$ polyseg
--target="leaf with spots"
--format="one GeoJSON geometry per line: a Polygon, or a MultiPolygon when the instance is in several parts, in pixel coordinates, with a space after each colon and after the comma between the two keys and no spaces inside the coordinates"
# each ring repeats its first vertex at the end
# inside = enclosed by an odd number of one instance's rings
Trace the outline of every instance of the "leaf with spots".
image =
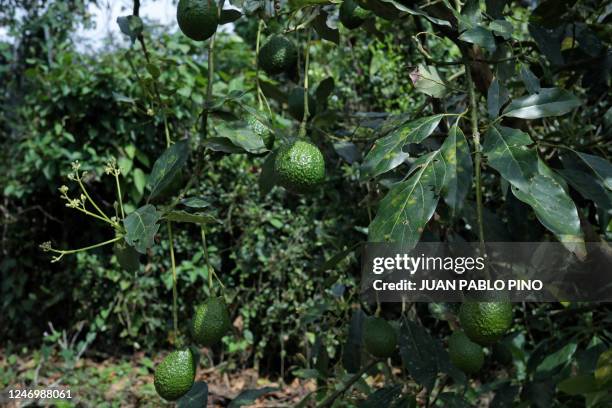
{"type": "Polygon", "coordinates": [[[383,137],[375,142],[372,148],[366,156],[361,167],[361,178],[364,179],[372,178],[389,171],[400,165],[409,155],[401,149],[406,145],[412,143],[420,143],[432,134],[437,127],[444,115],[440,114],[421,118],[409,122],[405,121],[397,123],[397,117],[393,117],[387,120],[387,123],[382,125],[381,129],[385,130],[383,137]],[[393,123],[391,128],[389,129],[388,123],[393,123]]]}
{"type": "Polygon", "coordinates": [[[446,185],[448,166],[441,151],[437,150],[423,156],[416,160],[409,174],[409,178],[393,186],[381,202],[376,216],[369,226],[369,242],[383,242],[387,241],[400,243],[408,249],[414,247],[420,238],[425,226],[433,215],[437,205],[442,188],[446,185]]]}
{"type": "Polygon", "coordinates": [[[458,126],[452,126],[448,135],[440,150],[445,162],[447,163],[447,168],[445,184],[442,191],[443,198],[445,202],[451,209],[452,214],[456,214],[463,206],[466,196],[470,189],[472,180],[473,166],[469,146],[464,134],[458,126]]]}

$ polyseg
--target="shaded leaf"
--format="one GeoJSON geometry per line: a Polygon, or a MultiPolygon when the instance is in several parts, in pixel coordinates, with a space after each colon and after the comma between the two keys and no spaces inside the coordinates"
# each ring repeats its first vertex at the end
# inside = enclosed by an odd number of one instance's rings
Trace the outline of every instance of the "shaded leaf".
{"type": "Polygon", "coordinates": [[[374,408],[389,407],[397,397],[401,394],[402,386],[398,384],[398,385],[389,386],[376,390],[375,392],[368,396],[367,400],[362,402],[357,406],[360,408],[374,408]]]}
{"type": "Polygon", "coordinates": [[[472,181],[473,166],[469,146],[464,134],[459,127],[455,125],[451,128],[447,137],[440,150],[446,164],[446,177],[442,192],[443,198],[446,203],[451,209],[452,214],[457,214],[463,206],[466,197],[470,189],[472,181]]]}
{"type": "Polygon", "coordinates": [[[460,35],[459,39],[465,42],[475,44],[484,48],[491,52],[495,52],[496,46],[495,39],[491,31],[485,28],[480,26],[476,26],[467,30],[460,35]]]}
{"type": "Polygon", "coordinates": [[[116,21],[119,26],[121,32],[126,35],[129,36],[132,43],[141,35],[144,29],[144,25],[140,17],[132,15],[118,17],[116,21]]]}
{"type": "Polygon", "coordinates": [[[134,247],[139,253],[146,253],[147,249],[152,247],[154,243],[154,237],[160,227],[158,223],[160,216],[156,209],[153,205],[147,204],[128,215],[123,221],[126,232],[125,240],[129,245],[134,247]]]}
{"type": "Polygon", "coordinates": [[[405,12],[412,15],[423,17],[428,20],[432,23],[438,25],[444,26],[451,27],[451,23],[448,21],[442,19],[436,18],[428,14],[422,10],[416,7],[411,8],[399,2],[392,0],[381,0],[393,4],[397,9],[405,12]]]}
{"type": "Polygon", "coordinates": [[[203,199],[198,197],[189,197],[182,199],[180,203],[188,207],[195,208],[203,208],[207,207],[211,204],[210,203],[203,199]]]}
{"type": "Polygon", "coordinates": [[[219,24],[222,25],[234,22],[235,21],[242,17],[242,13],[238,10],[234,9],[223,9],[225,10],[221,10],[219,18],[219,24]]]}
{"type": "Polygon", "coordinates": [[[250,389],[243,391],[234,399],[229,404],[228,408],[237,408],[241,407],[245,405],[249,405],[255,402],[255,400],[264,395],[269,393],[278,391],[280,388],[272,387],[265,387],[258,389],[250,389]]]}
{"type": "Polygon", "coordinates": [[[346,141],[339,141],[333,143],[333,147],[337,154],[350,164],[361,160],[362,156],[361,152],[354,143],[346,141]]]}
{"type": "Polygon", "coordinates": [[[320,37],[335,44],[339,44],[340,38],[339,32],[338,28],[334,26],[330,26],[328,16],[326,11],[322,10],[318,14],[314,19],[312,24],[315,30],[320,37]]]}
{"type": "Polygon", "coordinates": [[[207,382],[199,381],[194,383],[190,390],[182,397],[177,401],[178,408],[201,408],[207,406],[208,396],[208,389],[207,382]]]}
{"type": "Polygon", "coordinates": [[[490,85],[488,89],[487,96],[487,108],[488,114],[491,119],[497,118],[502,107],[508,102],[509,98],[509,94],[506,88],[499,82],[497,78],[494,78],[490,85]]]}
{"type": "Polygon", "coordinates": [[[564,90],[557,88],[542,88],[538,94],[531,95],[513,100],[504,110],[503,115],[525,119],[534,119],[553,116],[559,116],[569,112],[580,105],[581,101],[572,94],[564,90]]]}
{"type": "Polygon", "coordinates": [[[177,175],[185,165],[189,155],[189,140],[180,140],[164,151],[154,164],[151,174],[148,180],[148,187],[151,192],[148,199],[149,200],[153,199],[171,184],[177,175]]]}
{"type": "Polygon", "coordinates": [[[584,374],[567,378],[558,384],[557,389],[562,392],[571,395],[582,395],[598,391],[599,387],[594,376],[590,374],[584,374]]]}
{"type": "Polygon", "coordinates": [[[428,66],[423,64],[419,64],[416,70],[410,73],[411,79],[416,90],[430,96],[437,98],[441,98],[446,94],[447,86],[445,82],[441,77],[435,66],[428,66]]]}
{"type": "Polygon", "coordinates": [[[262,167],[258,182],[260,190],[261,195],[265,195],[270,192],[276,183],[277,182],[276,173],[274,170],[274,163],[278,152],[274,151],[267,156],[262,166],[262,167]]]}
{"type": "Polygon", "coordinates": [[[539,93],[541,88],[539,79],[535,76],[531,70],[524,65],[521,65],[520,74],[522,80],[527,90],[530,94],[534,94],[539,93]]]}
{"type": "Polygon", "coordinates": [[[315,93],[317,104],[322,105],[326,102],[330,94],[333,92],[335,85],[333,77],[328,77],[320,82],[317,87],[315,93]]]}
{"type": "Polygon", "coordinates": [[[434,344],[439,340],[432,338],[426,330],[412,321],[404,318],[401,323],[400,329],[399,342],[400,353],[403,365],[410,375],[421,385],[431,390],[435,382],[436,377],[439,372],[438,362],[436,354],[438,350],[434,344]]]}
{"type": "Polygon", "coordinates": [[[342,366],[350,373],[357,373],[361,367],[362,332],[365,315],[361,309],[354,309],[351,318],[348,330],[348,335],[343,349],[342,358],[342,366]]]}
{"type": "Polygon", "coordinates": [[[181,211],[172,211],[165,214],[163,218],[166,220],[176,222],[186,222],[191,223],[202,224],[219,223],[219,221],[214,217],[208,214],[202,213],[190,213],[185,211],[179,210],[181,211]]]}

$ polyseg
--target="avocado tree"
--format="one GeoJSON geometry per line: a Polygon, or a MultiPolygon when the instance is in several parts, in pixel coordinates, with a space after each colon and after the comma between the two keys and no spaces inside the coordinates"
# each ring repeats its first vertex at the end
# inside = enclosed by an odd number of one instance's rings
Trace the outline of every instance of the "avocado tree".
{"type": "MultiPolygon", "coordinates": [[[[188,135],[177,134],[168,118],[172,111],[167,98],[173,91],[158,82],[164,59],[147,44],[145,25],[139,16],[140,1],[135,0],[132,14],[118,19],[119,28],[146,59],[145,76],[135,71],[134,79],[142,88],[150,115],[163,121],[166,150],[157,158],[147,179],[148,196],[144,205],[127,214],[123,205],[122,170],[114,159],[104,168],[116,190],[112,215],[90,196],[78,161],[67,178],[79,188],[77,194],[65,185],[59,191],[67,206],[107,225],[109,239],[78,249],[57,249],[47,242],[41,246],[58,261],[69,254],[113,244],[118,261],[125,269],[138,269],[140,256],[152,247],[160,233],[169,243],[173,290],[173,350],[155,369],[155,387],[162,399],[202,405],[207,398],[206,383],[195,382],[199,345],[209,347],[219,342],[232,326],[222,284],[208,258],[206,229],[217,221],[198,197],[188,195],[191,187],[200,183],[202,164],[217,152],[263,158],[258,189],[265,195],[278,186],[289,194],[307,195],[326,188],[326,177],[342,177],[367,192],[361,203],[343,203],[368,207],[367,242],[397,242],[411,249],[422,239],[478,241],[483,249],[486,240],[558,240],[579,259],[588,256],[586,242],[606,242],[612,237],[612,165],[609,161],[612,112],[608,96],[610,84],[610,6],[597,1],[443,1],[346,0],[341,3],[320,0],[260,1],[232,1],[233,9],[212,0],[179,0],[176,19],[182,33],[202,46],[208,66],[203,105],[188,135]],[[357,103],[343,107],[329,103],[340,80],[318,74],[320,81],[313,86],[313,65],[329,49],[336,63],[344,48],[363,41],[384,43],[388,37],[400,38],[406,49],[404,78],[411,83],[410,93],[398,97],[416,101],[408,111],[360,112],[357,103]],[[198,225],[208,271],[209,300],[193,308],[191,333],[180,333],[173,231],[184,222],[198,225]],[[246,20],[255,22],[254,75],[246,89],[215,93],[215,45],[216,34],[222,26],[246,20]],[[527,231],[514,224],[514,219],[533,220],[527,231]],[[255,105],[246,102],[246,95],[254,95],[255,105]]],[[[568,305],[551,320],[547,309],[530,304],[514,305],[500,300],[455,304],[404,304],[400,307],[355,302],[338,357],[330,359],[328,345],[317,339],[298,375],[318,381],[318,390],[305,398],[301,406],[351,406],[362,396],[350,393],[354,386],[367,391],[365,406],[472,406],[485,401],[492,406],[576,406],[605,407],[610,403],[609,318],[599,305],[568,305]],[[583,317],[600,322],[588,333],[566,328],[558,338],[536,338],[531,334],[531,324],[555,331],[583,317]],[[501,368],[514,360],[510,378],[499,380],[483,372],[483,367],[501,368]],[[375,391],[361,379],[376,371],[386,376],[385,386],[375,391]],[[393,368],[401,366],[401,376],[393,368]]],[[[328,260],[320,269],[331,270],[356,251],[354,246],[328,260]]],[[[374,81],[373,75],[357,71],[364,81],[374,81]]]]}

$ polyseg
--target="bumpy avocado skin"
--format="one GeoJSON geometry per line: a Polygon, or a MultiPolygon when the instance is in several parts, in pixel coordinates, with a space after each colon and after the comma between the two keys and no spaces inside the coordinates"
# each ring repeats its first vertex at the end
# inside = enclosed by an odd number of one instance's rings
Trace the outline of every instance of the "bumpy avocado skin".
{"type": "Polygon", "coordinates": [[[382,318],[376,317],[369,317],[364,321],[363,334],[364,344],[367,351],[373,356],[381,358],[386,358],[391,356],[395,350],[397,345],[397,336],[395,331],[391,325],[387,321],[382,318]]]}
{"type": "MultiPolygon", "coordinates": [[[[291,116],[297,120],[302,121],[304,114],[304,87],[297,87],[292,90],[288,96],[288,109],[291,116]]],[[[308,98],[309,118],[311,118],[316,114],[317,110],[316,101],[314,97],[309,94],[308,98]]]]}
{"type": "Polygon", "coordinates": [[[449,354],[451,361],[456,367],[469,374],[474,374],[480,370],[484,362],[484,355],[482,347],[478,344],[472,341],[462,332],[459,331],[452,334],[449,340],[449,354]]]}
{"type": "Polygon", "coordinates": [[[461,325],[467,336],[473,341],[481,345],[490,345],[498,341],[507,331],[511,327],[512,321],[512,304],[508,302],[483,302],[467,301],[462,304],[459,314],[461,325]]]}
{"type": "Polygon", "coordinates": [[[192,328],[193,339],[201,346],[209,347],[219,342],[222,338],[231,328],[231,323],[228,309],[224,301],[220,298],[211,298],[197,308],[193,319],[192,328]]]}
{"type": "Polygon", "coordinates": [[[169,401],[174,401],[180,398],[190,390],[194,382],[196,370],[195,359],[190,349],[178,350],[171,353],[156,367],[154,375],[154,385],[157,392],[161,397],[169,401]]]}
{"type": "Polygon", "coordinates": [[[353,29],[357,28],[361,26],[370,13],[359,5],[356,1],[352,0],[344,0],[340,7],[339,12],[339,18],[341,22],[345,27],[349,29],[353,29]]]}
{"type": "Polygon", "coordinates": [[[283,146],[278,150],[274,164],[274,168],[279,184],[292,192],[299,194],[311,192],[324,183],[325,177],[325,161],[323,155],[317,146],[306,140],[299,139],[285,146],[283,146]]]}
{"type": "Polygon", "coordinates": [[[280,74],[284,72],[290,72],[297,62],[297,49],[292,41],[281,35],[274,35],[262,46],[259,52],[258,62],[260,67],[267,73],[270,75],[280,74]]]}
{"type": "Polygon", "coordinates": [[[180,0],[177,9],[177,21],[180,29],[186,36],[196,41],[203,41],[209,38],[216,32],[218,24],[218,9],[214,0],[180,0]]]}

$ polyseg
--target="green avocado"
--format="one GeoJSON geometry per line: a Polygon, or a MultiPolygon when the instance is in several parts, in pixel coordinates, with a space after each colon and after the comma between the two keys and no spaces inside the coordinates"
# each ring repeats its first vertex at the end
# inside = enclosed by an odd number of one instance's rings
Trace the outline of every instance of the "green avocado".
{"type": "Polygon", "coordinates": [[[259,65],[264,71],[270,75],[274,75],[290,71],[297,64],[297,49],[292,41],[281,35],[274,35],[262,46],[259,52],[258,61],[259,65]]]}
{"type": "Polygon", "coordinates": [[[448,350],[451,362],[458,368],[469,374],[474,374],[480,370],[484,362],[484,355],[482,347],[478,344],[470,340],[466,334],[460,331],[452,333],[448,344],[449,348],[448,350]]]}
{"type": "Polygon", "coordinates": [[[169,401],[174,401],[178,399],[188,392],[193,385],[196,371],[195,360],[191,350],[187,349],[175,351],[166,356],[162,362],[156,367],[154,375],[154,386],[158,394],[163,398],[169,401]]]}
{"type": "Polygon", "coordinates": [[[363,338],[365,347],[368,352],[375,357],[384,358],[390,357],[396,349],[397,343],[397,336],[395,331],[391,325],[385,320],[379,317],[369,317],[364,321],[363,332],[363,338]]]}
{"type": "Polygon", "coordinates": [[[473,341],[481,345],[490,345],[498,341],[508,330],[511,326],[512,322],[512,304],[508,302],[483,302],[467,301],[462,304],[459,314],[460,323],[467,336],[473,341]]]}
{"type": "Polygon", "coordinates": [[[231,326],[230,318],[228,309],[224,301],[220,298],[213,297],[209,299],[197,308],[192,323],[192,332],[194,340],[201,346],[209,347],[219,342],[226,333],[230,330],[231,326]]]}
{"type": "Polygon", "coordinates": [[[288,190],[298,194],[311,192],[324,183],[325,177],[325,163],[323,155],[316,145],[306,140],[298,139],[290,143],[281,147],[277,152],[274,164],[274,169],[279,184],[288,190]]]}
{"type": "Polygon", "coordinates": [[[180,30],[188,37],[197,41],[203,41],[209,38],[216,32],[218,24],[218,9],[215,1],[211,0],[179,0],[177,11],[177,20],[180,30]]]}

